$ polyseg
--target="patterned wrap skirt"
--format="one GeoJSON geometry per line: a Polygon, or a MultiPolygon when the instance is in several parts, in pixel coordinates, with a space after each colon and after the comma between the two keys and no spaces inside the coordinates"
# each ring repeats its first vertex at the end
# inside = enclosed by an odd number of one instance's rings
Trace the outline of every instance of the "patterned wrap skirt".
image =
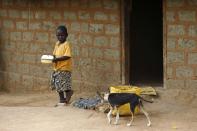
{"type": "Polygon", "coordinates": [[[69,71],[54,71],[51,76],[51,88],[52,90],[56,90],[58,92],[62,92],[66,91],[71,90],[71,72],[69,71]]]}

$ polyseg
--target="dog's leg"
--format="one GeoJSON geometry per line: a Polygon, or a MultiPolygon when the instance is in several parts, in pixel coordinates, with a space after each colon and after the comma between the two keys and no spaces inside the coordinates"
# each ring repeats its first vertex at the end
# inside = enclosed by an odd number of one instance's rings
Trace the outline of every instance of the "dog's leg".
{"type": "Polygon", "coordinates": [[[129,123],[127,123],[127,126],[131,126],[132,122],[133,122],[134,114],[131,110],[131,119],[129,123]]]}
{"type": "Polygon", "coordinates": [[[115,105],[115,110],[117,111],[116,114],[116,118],[114,124],[117,125],[119,120],[119,111],[117,107],[115,105]]]}
{"type": "Polygon", "coordinates": [[[111,116],[113,108],[111,107],[110,106],[110,110],[107,115],[108,121],[110,125],[111,123],[111,116]]]}
{"type": "Polygon", "coordinates": [[[151,126],[151,122],[149,116],[149,115],[141,105],[140,104],[140,108],[142,112],[143,112],[146,117],[148,121],[148,122],[147,126],[151,126]]]}

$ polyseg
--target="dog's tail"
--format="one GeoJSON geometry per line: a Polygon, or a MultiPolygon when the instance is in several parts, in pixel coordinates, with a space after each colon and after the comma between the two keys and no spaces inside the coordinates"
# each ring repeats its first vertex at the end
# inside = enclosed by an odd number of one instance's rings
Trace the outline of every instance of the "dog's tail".
{"type": "Polygon", "coordinates": [[[153,103],[153,101],[144,99],[144,98],[138,95],[138,97],[142,100],[146,102],[153,103]]]}

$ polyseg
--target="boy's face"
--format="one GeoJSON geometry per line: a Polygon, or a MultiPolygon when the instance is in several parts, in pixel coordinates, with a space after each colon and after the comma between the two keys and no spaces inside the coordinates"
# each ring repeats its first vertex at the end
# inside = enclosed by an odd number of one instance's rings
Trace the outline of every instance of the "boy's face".
{"type": "Polygon", "coordinates": [[[60,43],[64,43],[66,40],[67,36],[66,32],[62,31],[64,30],[58,29],[56,33],[57,39],[58,39],[60,43]]]}

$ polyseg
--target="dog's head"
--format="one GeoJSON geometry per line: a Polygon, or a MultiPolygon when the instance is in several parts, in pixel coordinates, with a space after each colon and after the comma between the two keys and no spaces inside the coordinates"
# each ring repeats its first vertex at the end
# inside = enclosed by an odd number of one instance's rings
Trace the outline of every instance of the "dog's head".
{"type": "Polygon", "coordinates": [[[98,91],[97,90],[97,94],[101,99],[101,103],[103,103],[108,102],[108,98],[110,93],[106,92],[102,92],[102,93],[98,91]]]}
{"type": "Polygon", "coordinates": [[[100,93],[101,92],[97,91],[97,95],[104,101],[108,101],[109,92],[108,94],[108,92],[104,92],[100,93]]]}

